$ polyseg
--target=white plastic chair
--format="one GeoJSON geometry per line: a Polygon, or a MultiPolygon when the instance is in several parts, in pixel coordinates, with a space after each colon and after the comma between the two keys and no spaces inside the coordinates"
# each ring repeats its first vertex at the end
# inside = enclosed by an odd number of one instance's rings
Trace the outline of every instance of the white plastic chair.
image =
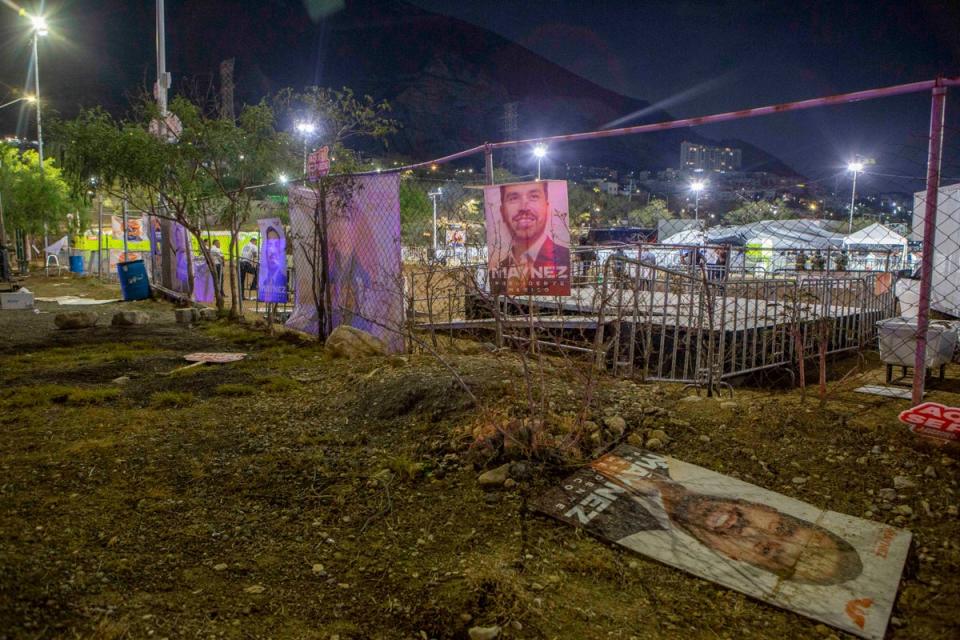
{"type": "Polygon", "coordinates": [[[59,260],[58,255],[54,254],[48,254],[46,258],[45,270],[48,277],[50,276],[50,272],[51,268],[56,269],[56,275],[59,276],[65,268],[65,267],[60,264],[59,260]]]}

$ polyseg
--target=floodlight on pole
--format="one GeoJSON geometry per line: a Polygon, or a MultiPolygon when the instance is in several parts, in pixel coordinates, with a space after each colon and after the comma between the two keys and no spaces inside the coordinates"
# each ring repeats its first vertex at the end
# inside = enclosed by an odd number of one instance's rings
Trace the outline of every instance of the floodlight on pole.
{"type": "Polygon", "coordinates": [[[848,164],[847,170],[852,172],[852,188],[850,209],[848,227],[848,234],[852,233],[853,219],[855,205],[856,189],[856,185],[858,173],[862,172],[865,164],[858,159],[848,164]]]}
{"type": "Polygon", "coordinates": [[[538,144],[534,146],[533,151],[534,156],[537,158],[537,180],[541,180],[541,166],[542,160],[547,154],[548,149],[546,145],[542,144],[538,144]]]}
{"type": "Polygon", "coordinates": [[[0,105],[0,109],[16,104],[20,102],[36,103],[36,97],[32,96],[27,96],[21,97],[0,105]]]}
{"type": "Polygon", "coordinates": [[[286,185],[289,181],[289,179],[287,175],[283,173],[280,173],[278,177],[278,182],[282,185],[286,185]]]}
{"type": "MultiPolygon", "coordinates": [[[[34,70],[35,88],[34,95],[37,105],[36,111],[39,169],[41,180],[44,176],[44,162],[42,128],[42,121],[40,99],[39,62],[38,51],[38,38],[49,36],[49,28],[46,19],[42,16],[29,15],[32,27],[32,47],[34,70]]],[[[50,246],[46,231],[46,223],[44,223],[44,246],[50,246]]],[[[22,9],[20,15],[27,15],[22,9]]]]}
{"type": "Polygon", "coordinates": [[[314,123],[307,121],[300,121],[295,124],[295,129],[303,138],[303,174],[306,175],[308,168],[308,139],[316,132],[317,128],[314,123]]]}
{"type": "Polygon", "coordinates": [[[706,186],[703,181],[695,181],[690,185],[690,189],[694,192],[695,196],[695,221],[699,224],[699,202],[700,194],[706,186]]]}

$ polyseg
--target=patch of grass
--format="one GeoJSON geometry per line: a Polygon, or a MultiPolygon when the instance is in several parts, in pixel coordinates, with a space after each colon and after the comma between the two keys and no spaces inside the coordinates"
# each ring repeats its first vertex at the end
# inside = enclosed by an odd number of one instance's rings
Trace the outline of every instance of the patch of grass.
{"type": "Polygon", "coordinates": [[[259,378],[255,381],[264,390],[273,393],[283,393],[291,391],[299,387],[298,382],[290,378],[282,376],[269,376],[259,378]]]}
{"type": "Polygon", "coordinates": [[[153,393],[150,399],[150,405],[157,408],[179,408],[187,406],[194,402],[195,396],[189,392],[167,391],[153,393]]]}
{"type": "Polygon", "coordinates": [[[64,399],[65,403],[69,405],[80,406],[102,404],[108,401],[118,398],[121,394],[120,389],[111,387],[105,388],[74,388],[69,391],[64,399]]]}
{"type": "Polygon", "coordinates": [[[414,479],[422,473],[423,473],[425,465],[415,461],[406,456],[401,454],[387,459],[385,466],[402,480],[409,481],[414,479]]]}
{"type": "Polygon", "coordinates": [[[112,387],[98,388],[83,388],[51,384],[8,388],[0,396],[0,406],[9,409],[37,407],[52,403],[62,403],[73,406],[80,406],[99,405],[118,398],[121,394],[120,390],[112,387]]]}
{"type": "Polygon", "coordinates": [[[203,331],[208,335],[212,337],[221,339],[239,345],[251,345],[265,340],[265,336],[261,333],[252,331],[236,323],[230,322],[217,322],[204,327],[203,331]]]}
{"type": "Polygon", "coordinates": [[[0,403],[6,409],[27,408],[41,406],[56,401],[64,401],[73,389],[64,385],[34,385],[36,386],[15,387],[9,388],[3,391],[0,397],[0,403]]]}
{"type": "Polygon", "coordinates": [[[235,397],[252,395],[256,392],[256,388],[251,385],[239,383],[227,383],[216,386],[214,390],[214,395],[222,396],[235,397]]]}

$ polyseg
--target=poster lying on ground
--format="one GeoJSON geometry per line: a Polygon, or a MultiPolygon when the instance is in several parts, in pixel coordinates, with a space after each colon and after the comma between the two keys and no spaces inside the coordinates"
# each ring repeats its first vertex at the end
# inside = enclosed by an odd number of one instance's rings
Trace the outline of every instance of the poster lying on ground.
{"type": "Polygon", "coordinates": [[[653,559],[864,638],[880,640],[884,636],[911,539],[911,532],[822,509],[680,460],[623,445],[584,468],[535,500],[534,506],[546,514],[653,559]]]}
{"type": "Polygon", "coordinates": [[[484,198],[491,293],[513,296],[526,295],[570,296],[570,243],[567,186],[565,181],[544,180],[539,181],[488,186],[484,188],[484,198]]]}
{"type": "Polygon", "coordinates": [[[344,176],[330,181],[326,187],[327,253],[327,292],[321,291],[322,247],[317,232],[321,224],[318,188],[300,186],[291,188],[289,195],[291,223],[290,239],[293,249],[296,284],[296,305],[287,323],[288,327],[315,334],[328,331],[343,324],[368,332],[384,341],[392,352],[402,352],[404,317],[400,235],[399,174],[344,176]],[[321,316],[319,309],[325,309],[328,320],[325,328],[319,326],[321,316]]]}
{"type": "Polygon", "coordinates": [[[258,301],[272,303],[287,303],[286,239],[282,221],[278,218],[260,219],[258,223],[262,240],[261,261],[258,273],[258,301]]]}

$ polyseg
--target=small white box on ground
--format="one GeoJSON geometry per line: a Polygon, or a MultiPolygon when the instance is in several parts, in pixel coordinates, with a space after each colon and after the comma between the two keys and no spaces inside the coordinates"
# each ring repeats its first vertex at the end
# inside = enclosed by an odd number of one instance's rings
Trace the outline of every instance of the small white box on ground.
{"type": "Polygon", "coordinates": [[[21,309],[32,309],[34,306],[34,294],[25,288],[22,288],[14,292],[0,293],[0,309],[8,310],[21,309]]]}

